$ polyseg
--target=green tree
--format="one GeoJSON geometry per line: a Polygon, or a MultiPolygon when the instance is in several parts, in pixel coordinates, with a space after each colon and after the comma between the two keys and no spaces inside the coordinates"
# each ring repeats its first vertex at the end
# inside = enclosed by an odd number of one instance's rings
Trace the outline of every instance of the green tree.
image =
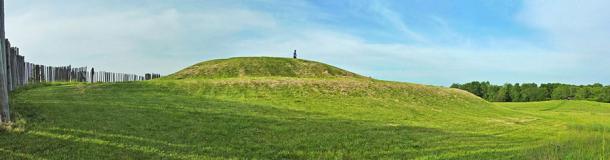
{"type": "Polygon", "coordinates": [[[610,86],[604,86],[601,84],[597,83],[589,85],[573,85],[557,83],[549,83],[537,85],[536,83],[523,83],[521,84],[517,83],[513,84],[507,83],[502,86],[494,85],[487,81],[474,81],[463,84],[452,84],[450,88],[456,88],[465,90],[488,101],[511,102],[524,102],[535,101],[569,99],[589,100],[603,102],[610,102],[610,86]]]}
{"type": "Polygon", "coordinates": [[[553,91],[553,87],[554,89],[556,84],[550,83],[546,83],[548,84],[541,84],[540,87],[541,88],[545,90],[545,94],[544,98],[545,100],[549,100],[551,99],[551,95],[553,91]]]}
{"type": "Polygon", "coordinates": [[[546,89],[538,87],[539,86],[535,83],[525,83],[521,85],[521,99],[520,101],[528,102],[531,101],[539,101],[546,100],[546,97],[547,93],[546,89]]]}
{"type": "Polygon", "coordinates": [[[494,97],[495,97],[500,87],[499,86],[490,84],[490,82],[482,82],[481,84],[482,92],[484,99],[485,99],[489,101],[494,101],[494,97]]]}
{"type": "Polygon", "coordinates": [[[481,83],[477,81],[473,81],[473,82],[463,84],[460,89],[465,90],[477,96],[484,98],[484,95],[481,87],[481,83]]]}
{"type": "Polygon", "coordinates": [[[604,101],[603,100],[602,96],[601,98],[602,92],[602,88],[603,90],[604,86],[598,83],[594,84],[589,86],[590,93],[590,97],[587,99],[600,102],[604,101]]]}
{"type": "Polygon", "coordinates": [[[591,92],[589,88],[590,87],[579,87],[576,92],[575,97],[577,99],[582,100],[586,100],[591,97],[591,92]]]}
{"type": "Polygon", "coordinates": [[[610,102],[610,86],[606,86],[602,88],[600,93],[599,98],[601,102],[610,102]]]}
{"type": "Polygon", "coordinates": [[[513,102],[517,102],[521,101],[521,88],[519,83],[515,83],[517,84],[513,84],[515,85],[511,87],[509,94],[512,101],[513,102]]]}
{"type": "Polygon", "coordinates": [[[552,99],[556,100],[560,100],[571,99],[570,87],[566,85],[560,85],[553,89],[552,98],[552,99]]]}
{"type": "Polygon", "coordinates": [[[454,88],[461,89],[461,85],[457,83],[453,83],[450,87],[450,88],[454,88]]]}
{"type": "Polygon", "coordinates": [[[495,96],[493,101],[500,102],[510,102],[511,100],[510,94],[509,93],[510,89],[511,88],[509,87],[513,85],[507,84],[503,85],[505,86],[500,87],[495,96]]]}

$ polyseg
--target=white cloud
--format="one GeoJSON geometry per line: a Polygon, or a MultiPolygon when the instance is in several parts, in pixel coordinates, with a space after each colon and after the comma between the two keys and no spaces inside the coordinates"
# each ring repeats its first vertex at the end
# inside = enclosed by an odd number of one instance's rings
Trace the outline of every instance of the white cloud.
{"type": "Polygon", "coordinates": [[[610,54],[610,45],[608,45],[608,37],[610,37],[610,1],[598,0],[561,0],[555,1],[533,0],[525,1],[524,7],[518,18],[527,24],[544,32],[550,36],[552,42],[556,44],[558,48],[589,54],[610,54]]]}
{"type": "MultiPolygon", "coordinates": [[[[535,29],[542,32],[550,43],[554,52],[561,53],[569,60],[560,62],[549,60],[540,61],[541,64],[559,64],[569,66],[562,69],[552,70],[558,74],[564,74],[563,78],[559,80],[582,84],[599,82],[608,84],[610,76],[605,69],[610,67],[610,46],[608,37],[610,37],[610,1],[596,0],[588,0],[584,1],[576,0],[560,0],[556,1],[534,0],[529,1],[524,1],[524,7],[517,16],[518,20],[535,29]]],[[[555,58],[557,54],[550,54],[545,57],[551,58],[555,58]]]]}

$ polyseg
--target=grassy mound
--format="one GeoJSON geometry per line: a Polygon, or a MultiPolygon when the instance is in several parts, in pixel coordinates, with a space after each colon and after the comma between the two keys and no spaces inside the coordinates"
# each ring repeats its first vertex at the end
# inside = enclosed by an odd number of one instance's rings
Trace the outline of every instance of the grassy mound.
{"type": "Polygon", "coordinates": [[[168,78],[178,79],[187,78],[220,78],[243,77],[298,77],[317,78],[340,77],[357,77],[361,78],[362,76],[356,74],[333,66],[317,62],[305,60],[285,58],[263,57],[237,57],[239,58],[220,59],[202,62],[186,68],[167,77],[168,78]]]}

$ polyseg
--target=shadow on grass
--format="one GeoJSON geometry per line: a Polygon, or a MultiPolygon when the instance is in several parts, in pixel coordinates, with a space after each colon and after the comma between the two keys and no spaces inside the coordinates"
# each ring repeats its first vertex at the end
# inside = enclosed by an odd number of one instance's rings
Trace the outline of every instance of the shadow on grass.
{"type": "MultiPolygon", "coordinates": [[[[185,121],[178,123],[176,127],[160,127],[152,124],[149,128],[124,131],[120,128],[130,128],[116,123],[104,132],[97,132],[94,127],[82,127],[86,129],[62,128],[54,127],[35,129],[29,132],[30,138],[57,139],[64,145],[70,145],[79,146],[83,144],[94,145],[111,151],[92,154],[112,154],[117,150],[123,150],[139,153],[148,158],[198,159],[205,158],[230,158],[243,157],[268,159],[284,158],[291,159],[327,158],[414,158],[431,155],[439,155],[443,158],[455,158],[463,155],[449,153],[473,151],[470,155],[490,156],[520,145],[520,143],[511,144],[512,140],[508,140],[493,136],[451,133],[436,129],[408,126],[387,126],[380,124],[368,122],[337,119],[326,119],[322,116],[304,112],[285,110],[270,107],[241,104],[234,105],[251,109],[250,111],[265,114],[246,114],[201,112],[191,113],[192,121],[185,121]],[[473,145],[456,145],[462,143],[468,143],[473,145]],[[498,143],[503,143],[503,145],[493,145],[498,143]]],[[[170,115],[156,114],[160,121],[169,120],[170,115]]],[[[127,123],[153,123],[140,121],[127,123]]],[[[103,157],[113,157],[109,155],[99,155],[103,157]]]]}

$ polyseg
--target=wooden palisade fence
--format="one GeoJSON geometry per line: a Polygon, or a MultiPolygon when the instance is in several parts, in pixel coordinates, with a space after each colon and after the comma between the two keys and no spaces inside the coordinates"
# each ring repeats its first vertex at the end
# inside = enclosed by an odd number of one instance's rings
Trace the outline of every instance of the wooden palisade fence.
{"type": "MultiPolygon", "coordinates": [[[[57,66],[47,66],[26,62],[24,56],[19,54],[19,48],[15,47],[12,47],[8,39],[4,39],[4,41],[2,52],[6,56],[1,56],[3,63],[5,59],[5,65],[0,65],[0,67],[4,67],[4,74],[0,73],[0,75],[5,77],[4,83],[8,92],[12,91],[26,85],[39,83],[58,82],[88,82],[92,83],[117,82],[140,81],[161,78],[160,74],[148,73],[143,76],[132,74],[120,73],[101,71],[96,71],[92,67],[90,71],[87,67],[57,66]]],[[[6,109],[6,114],[3,109],[2,118],[9,118],[8,109],[6,109]]],[[[2,87],[0,87],[0,96],[2,92],[2,87]]]]}
{"type": "Polygon", "coordinates": [[[92,67],[90,71],[87,67],[79,67],[75,68],[71,66],[63,66],[57,67],[34,64],[29,62],[25,62],[24,66],[17,66],[25,68],[22,70],[17,70],[17,80],[16,84],[24,84],[16,86],[17,87],[33,83],[56,82],[121,82],[136,81],[149,80],[157,78],[161,78],[159,74],[155,74],[147,73],[146,76],[142,76],[134,74],[119,73],[103,71],[96,71],[92,67]],[[151,78],[147,78],[148,75],[158,75],[151,78]]]}
{"type": "Polygon", "coordinates": [[[4,0],[0,0],[0,106],[2,110],[0,113],[0,124],[5,123],[10,123],[9,101],[8,92],[30,84],[53,82],[87,82],[92,83],[140,81],[153,79],[162,77],[158,74],[148,73],[143,76],[132,74],[119,73],[100,71],[96,71],[92,67],[90,71],[87,67],[57,66],[48,66],[31,63],[25,61],[25,57],[19,54],[19,48],[11,46],[9,40],[5,38],[4,7],[4,0]]]}

